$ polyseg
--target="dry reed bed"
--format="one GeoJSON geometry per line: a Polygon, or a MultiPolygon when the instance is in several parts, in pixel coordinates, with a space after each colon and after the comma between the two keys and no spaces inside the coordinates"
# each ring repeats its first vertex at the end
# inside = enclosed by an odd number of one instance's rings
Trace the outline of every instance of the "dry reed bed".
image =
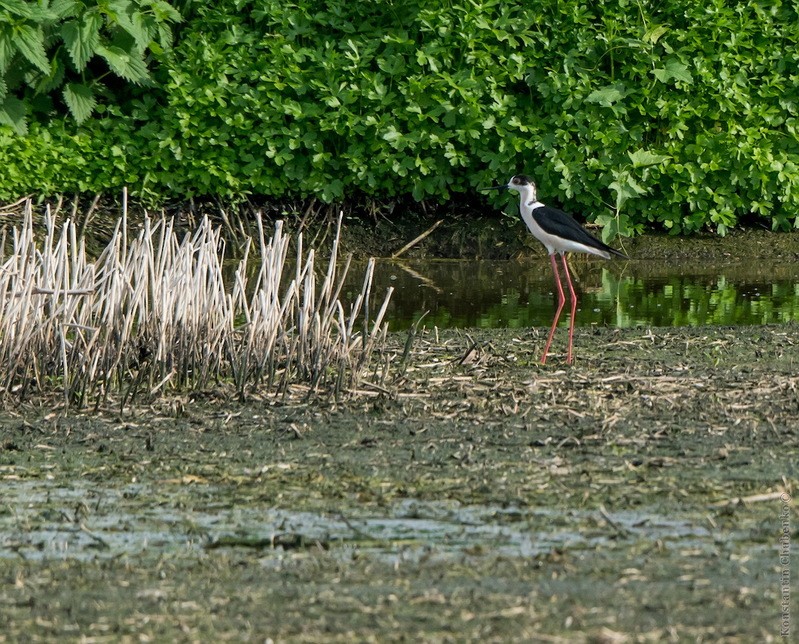
{"type": "Polygon", "coordinates": [[[220,380],[234,383],[239,395],[244,396],[249,387],[264,386],[278,393],[297,381],[338,394],[358,385],[375,349],[384,343],[388,325],[383,320],[392,291],[388,290],[376,313],[371,315],[373,260],[367,265],[360,293],[349,306],[339,297],[351,262],[349,257],[341,267],[338,257],[339,226],[325,272],[319,274],[315,250],[304,251],[301,233],[297,238],[295,263],[288,268],[290,241],[278,220],[273,235],[268,238],[259,217],[257,239],[248,239],[236,270],[224,269],[225,246],[220,229],[204,218],[193,233],[180,237],[170,219],[145,220],[139,233],[130,235],[125,209],[106,248],[92,261],[74,222],[68,219],[59,228],[48,210],[41,235],[33,223],[32,207],[28,203],[22,223],[0,241],[0,390],[22,396],[59,387],[71,403],[101,402],[113,393],[122,393],[122,405],[140,390],[155,394],[166,388],[201,388],[220,380]]]}

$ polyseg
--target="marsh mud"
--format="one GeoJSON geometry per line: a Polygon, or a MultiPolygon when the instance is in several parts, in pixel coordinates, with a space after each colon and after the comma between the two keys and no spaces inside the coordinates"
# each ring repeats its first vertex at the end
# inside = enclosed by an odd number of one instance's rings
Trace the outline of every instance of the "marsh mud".
{"type": "MultiPolygon", "coordinates": [[[[548,365],[537,364],[546,330],[426,331],[415,339],[411,361],[394,363],[391,377],[344,400],[308,399],[300,386],[279,399],[255,391],[242,404],[223,388],[89,412],[5,401],[0,448],[0,641],[451,641],[780,641],[784,587],[779,541],[786,531],[796,544],[796,490],[799,479],[799,326],[788,324],[762,327],[654,329],[577,329],[574,366],[563,364],[563,336],[558,334],[548,365]]],[[[390,337],[398,356],[407,336],[390,337]]]]}

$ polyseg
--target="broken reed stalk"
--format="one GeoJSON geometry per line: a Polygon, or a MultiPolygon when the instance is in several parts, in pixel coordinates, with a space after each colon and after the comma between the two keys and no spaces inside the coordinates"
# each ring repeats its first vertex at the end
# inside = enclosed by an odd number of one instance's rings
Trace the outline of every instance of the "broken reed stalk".
{"type": "Polygon", "coordinates": [[[375,320],[362,319],[361,311],[368,308],[375,262],[368,263],[361,293],[348,308],[340,298],[351,257],[340,270],[337,257],[341,217],[322,283],[317,287],[317,254],[312,248],[305,254],[300,233],[293,279],[286,270],[290,242],[279,220],[268,239],[261,218],[257,219],[258,238],[246,240],[244,254],[234,271],[224,270],[225,246],[221,232],[205,217],[194,232],[179,238],[170,219],[146,220],[137,235],[129,235],[125,212],[104,251],[92,262],[74,222],[68,219],[59,230],[48,208],[42,240],[36,239],[30,202],[20,226],[0,249],[0,391],[26,395],[30,387],[43,391],[59,385],[70,402],[105,401],[110,394],[123,392],[123,404],[140,389],[155,394],[170,388],[203,388],[211,382],[230,380],[240,396],[259,384],[284,392],[291,383],[307,383],[311,392],[325,388],[337,394],[357,387],[375,349],[384,339],[388,325],[382,321],[392,292],[388,290],[375,320]]]}

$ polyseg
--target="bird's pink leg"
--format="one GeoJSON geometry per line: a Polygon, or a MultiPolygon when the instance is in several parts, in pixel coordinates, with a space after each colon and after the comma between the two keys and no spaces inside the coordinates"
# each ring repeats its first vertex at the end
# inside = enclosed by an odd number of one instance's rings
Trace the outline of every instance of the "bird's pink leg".
{"type": "Polygon", "coordinates": [[[572,363],[572,355],[573,337],[575,321],[575,317],[577,302],[577,297],[570,277],[570,273],[565,255],[565,254],[561,256],[564,269],[566,275],[571,298],[571,308],[568,343],[567,364],[572,363]]]}
{"type": "Polygon", "coordinates": [[[563,308],[565,303],[565,296],[559,275],[558,266],[554,254],[551,254],[550,257],[556,285],[558,292],[558,305],[544,350],[541,360],[542,365],[546,363],[547,355],[563,308]]]}

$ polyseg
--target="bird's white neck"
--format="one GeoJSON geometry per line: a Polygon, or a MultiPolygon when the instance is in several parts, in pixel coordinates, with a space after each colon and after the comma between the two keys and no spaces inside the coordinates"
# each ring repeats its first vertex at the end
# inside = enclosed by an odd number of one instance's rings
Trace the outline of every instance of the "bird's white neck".
{"type": "Polygon", "coordinates": [[[522,203],[523,207],[524,207],[532,211],[545,205],[541,202],[536,200],[531,200],[526,203],[522,203]]]}
{"type": "Polygon", "coordinates": [[[520,210],[523,212],[530,212],[535,209],[542,206],[543,204],[537,200],[537,196],[535,187],[530,185],[526,185],[518,188],[517,189],[520,194],[520,210]]]}

